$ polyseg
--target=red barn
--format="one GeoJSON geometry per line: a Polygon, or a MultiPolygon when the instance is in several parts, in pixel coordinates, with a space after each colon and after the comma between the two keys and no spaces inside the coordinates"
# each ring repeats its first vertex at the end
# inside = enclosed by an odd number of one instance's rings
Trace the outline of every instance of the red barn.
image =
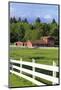
{"type": "Polygon", "coordinates": [[[31,41],[28,40],[27,42],[19,42],[21,41],[16,42],[16,45],[19,46],[25,46],[29,48],[42,46],[54,46],[55,39],[53,37],[49,36],[45,36],[43,37],[39,40],[31,41]]]}
{"type": "Polygon", "coordinates": [[[32,46],[38,47],[39,46],[54,46],[54,38],[50,36],[44,36],[46,37],[42,37],[40,40],[36,40],[32,42],[32,46]]]}
{"type": "Polygon", "coordinates": [[[44,36],[46,37],[42,37],[41,40],[43,40],[47,46],[54,46],[55,39],[53,38],[55,37],[49,36],[44,36]]]}

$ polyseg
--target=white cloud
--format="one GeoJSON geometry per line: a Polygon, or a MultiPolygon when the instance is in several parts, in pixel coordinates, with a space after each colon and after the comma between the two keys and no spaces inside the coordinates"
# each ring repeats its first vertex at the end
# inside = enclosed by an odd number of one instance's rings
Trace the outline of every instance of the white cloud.
{"type": "Polygon", "coordinates": [[[52,16],[48,14],[43,17],[47,19],[52,19],[52,16]]]}

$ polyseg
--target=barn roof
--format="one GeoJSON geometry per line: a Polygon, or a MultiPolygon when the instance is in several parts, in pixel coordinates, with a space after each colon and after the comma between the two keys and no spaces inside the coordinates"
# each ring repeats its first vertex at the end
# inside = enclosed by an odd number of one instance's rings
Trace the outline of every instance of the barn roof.
{"type": "Polygon", "coordinates": [[[41,37],[41,39],[54,39],[54,37],[50,36],[43,36],[45,37],[41,37]]]}
{"type": "Polygon", "coordinates": [[[34,44],[38,45],[42,44],[46,44],[45,41],[41,40],[36,40],[31,42],[33,43],[31,44],[36,45],[34,44]]]}

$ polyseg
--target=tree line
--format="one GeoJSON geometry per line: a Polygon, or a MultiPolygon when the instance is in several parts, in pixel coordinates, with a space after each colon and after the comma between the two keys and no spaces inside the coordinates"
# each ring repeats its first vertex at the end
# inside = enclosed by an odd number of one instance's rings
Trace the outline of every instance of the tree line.
{"type": "Polygon", "coordinates": [[[41,22],[40,18],[38,16],[35,20],[35,22],[31,23],[28,22],[27,18],[24,18],[23,20],[19,17],[17,20],[15,17],[11,17],[10,20],[10,43],[13,43],[17,41],[23,41],[32,40],[30,41],[39,40],[41,37],[46,36],[51,36],[55,38],[55,44],[58,45],[59,43],[59,26],[57,22],[56,22],[54,18],[51,23],[45,23],[41,22]]]}

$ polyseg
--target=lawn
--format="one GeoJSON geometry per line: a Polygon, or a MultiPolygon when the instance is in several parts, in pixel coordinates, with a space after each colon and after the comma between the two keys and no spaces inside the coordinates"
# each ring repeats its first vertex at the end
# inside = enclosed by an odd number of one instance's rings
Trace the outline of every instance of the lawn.
{"type": "MultiPolygon", "coordinates": [[[[59,52],[58,48],[26,48],[14,47],[10,47],[10,53],[9,54],[10,58],[18,60],[20,60],[21,56],[22,58],[22,60],[25,61],[32,62],[32,59],[35,59],[35,63],[43,64],[52,65],[53,65],[53,59],[55,61],[58,66],[58,52],[59,52]]],[[[10,87],[18,87],[31,86],[36,86],[36,85],[27,80],[22,78],[23,77],[19,77],[14,74],[10,74],[9,78],[10,76],[10,87]]],[[[36,78],[37,80],[47,84],[48,85],[52,85],[51,82],[41,79],[37,77],[36,78]]],[[[43,71],[44,73],[47,71],[43,71]]]]}
{"type": "Polygon", "coordinates": [[[41,49],[37,48],[26,48],[14,47],[10,47],[10,58],[18,60],[20,60],[21,56],[23,60],[23,61],[27,61],[32,62],[32,58],[36,60],[35,61],[36,63],[45,64],[52,65],[53,63],[53,59],[55,61],[58,66],[58,48],[49,48],[51,49],[47,48],[39,48],[41,49]]]}
{"type": "Polygon", "coordinates": [[[22,78],[23,77],[16,76],[18,75],[12,74],[10,72],[10,77],[9,75],[10,79],[9,77],[10,83],[10,85],[8,86],[13,87],[19,87],[32,86],[37,86],[31,82],[27,80],[22,78]]]}

